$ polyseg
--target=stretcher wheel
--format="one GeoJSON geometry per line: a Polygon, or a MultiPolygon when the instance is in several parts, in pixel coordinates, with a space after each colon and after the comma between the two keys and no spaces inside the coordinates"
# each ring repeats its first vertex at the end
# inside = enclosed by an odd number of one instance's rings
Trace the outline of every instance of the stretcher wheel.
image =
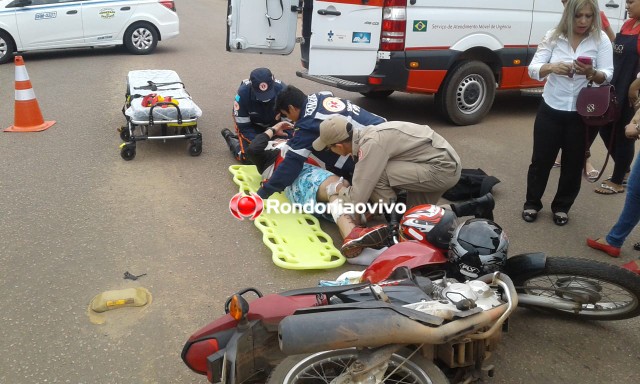
{"type": "Polygon", "coordinates": [[[129,161],[134,159],[136,154],[136,149],[134,146],[126,145],[121,148],[120,156],[124,159],[124,160],[129,161]]]}
{"type": "Polygon", "coordinates": [[[128,127],[121,127],[120,130],[120,137],[122,141],[129,141],[131,137],[128,127]]]}
{"type": "Polygon", "coordinates": [[[191,156],[199,156],[202,152],[202,144],[203,143],[195,141],[197,142],[190,142],[189,146],[188,147],[188,151],[191,156]]]}

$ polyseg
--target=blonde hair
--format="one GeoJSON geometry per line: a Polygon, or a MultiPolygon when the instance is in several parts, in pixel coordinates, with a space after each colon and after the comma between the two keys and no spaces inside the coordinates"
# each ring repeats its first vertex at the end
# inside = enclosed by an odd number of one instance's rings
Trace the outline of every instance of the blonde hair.
{"type": "Polygon", "coordinates": [[[555,40],[564,35],[569,41],[573,37],[575,20],[575,16],[578,12],[578,11],[587,6],[590,6],[593,11],[593,19],[589,33],[595,33],[596,38],[600,39],[601,27],[602,29],[599,6],[597,0],[568,0],[561,18],[555,29],[555,31],[551,37],[551,40],[555,40]]]}

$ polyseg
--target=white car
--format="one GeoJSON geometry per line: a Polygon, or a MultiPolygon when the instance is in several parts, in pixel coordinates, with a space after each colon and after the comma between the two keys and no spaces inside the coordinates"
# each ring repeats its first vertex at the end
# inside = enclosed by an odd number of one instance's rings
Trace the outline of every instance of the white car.
{"type": "Polygon", "coordinates": [[[132,54],[148,54],[154,50],[159,40],[165,40],[179,36],[179,21],[174,1],[152,0],[0,0],[0,64],[10,61],[15,52],[60,48],[106,46],[124,44],[132,54]]]}

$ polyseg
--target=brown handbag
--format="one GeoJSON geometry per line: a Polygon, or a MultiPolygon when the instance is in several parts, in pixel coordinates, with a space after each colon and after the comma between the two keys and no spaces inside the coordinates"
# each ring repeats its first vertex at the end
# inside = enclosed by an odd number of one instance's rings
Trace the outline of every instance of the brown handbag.
{"type": "Polygon", "coordinates": [[[593,81],[590,81],[587,86],[580,90],[576,104],[576,109],[583,121],[588,126],[602,126],[614,122],[619,117],[619,107],[614,86],[609,84],[597,86],[593,86],[593,81]]]}
{"type": "MultiPolygon", "coordinates": [[[[614,122],[618,119],[620,112],[619,106],[615,92],[615,87],[609,84],[605,85],[595,86],[591,80],[587,86],[580,90],[576,104],[576,109],[578,113],[587,127],[600,127],[614,122]]],[[[601,170],[596,178],[590,178],[586,173],[587,152],[585,156],[583,170],[583,175],[588,181],[593,183],[599,180],[603,173],[607,165],[609,157],[609,151],[607,151],[607,155],[601,170]]],[[[615,136],[612,132],[608,148],[612,148],[615,136]]],[[[589,148],[589,142],[587,136],[585,136],[585,146],[589,148]]]]}

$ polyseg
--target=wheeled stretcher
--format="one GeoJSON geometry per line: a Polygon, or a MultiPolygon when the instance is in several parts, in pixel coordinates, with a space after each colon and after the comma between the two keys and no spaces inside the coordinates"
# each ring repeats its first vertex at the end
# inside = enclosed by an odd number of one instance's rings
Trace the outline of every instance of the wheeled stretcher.
{"type": "Polygon", "coordinates": [[[202,114],[201,110],[192,99],[178,75],[174,70],[136,70],[128,72],[126,98],[122,111],[126,119],[127,125],[119,128],[120,138],[125,142],[120,145],[121,157],[125,160],[132,160],[136,154],[136,142],[144,140],[185,139],[189,141],[188,152],[191,156],[199,156],[202,151],[202,136],[197,127],[197,120],[202,114]]]}

